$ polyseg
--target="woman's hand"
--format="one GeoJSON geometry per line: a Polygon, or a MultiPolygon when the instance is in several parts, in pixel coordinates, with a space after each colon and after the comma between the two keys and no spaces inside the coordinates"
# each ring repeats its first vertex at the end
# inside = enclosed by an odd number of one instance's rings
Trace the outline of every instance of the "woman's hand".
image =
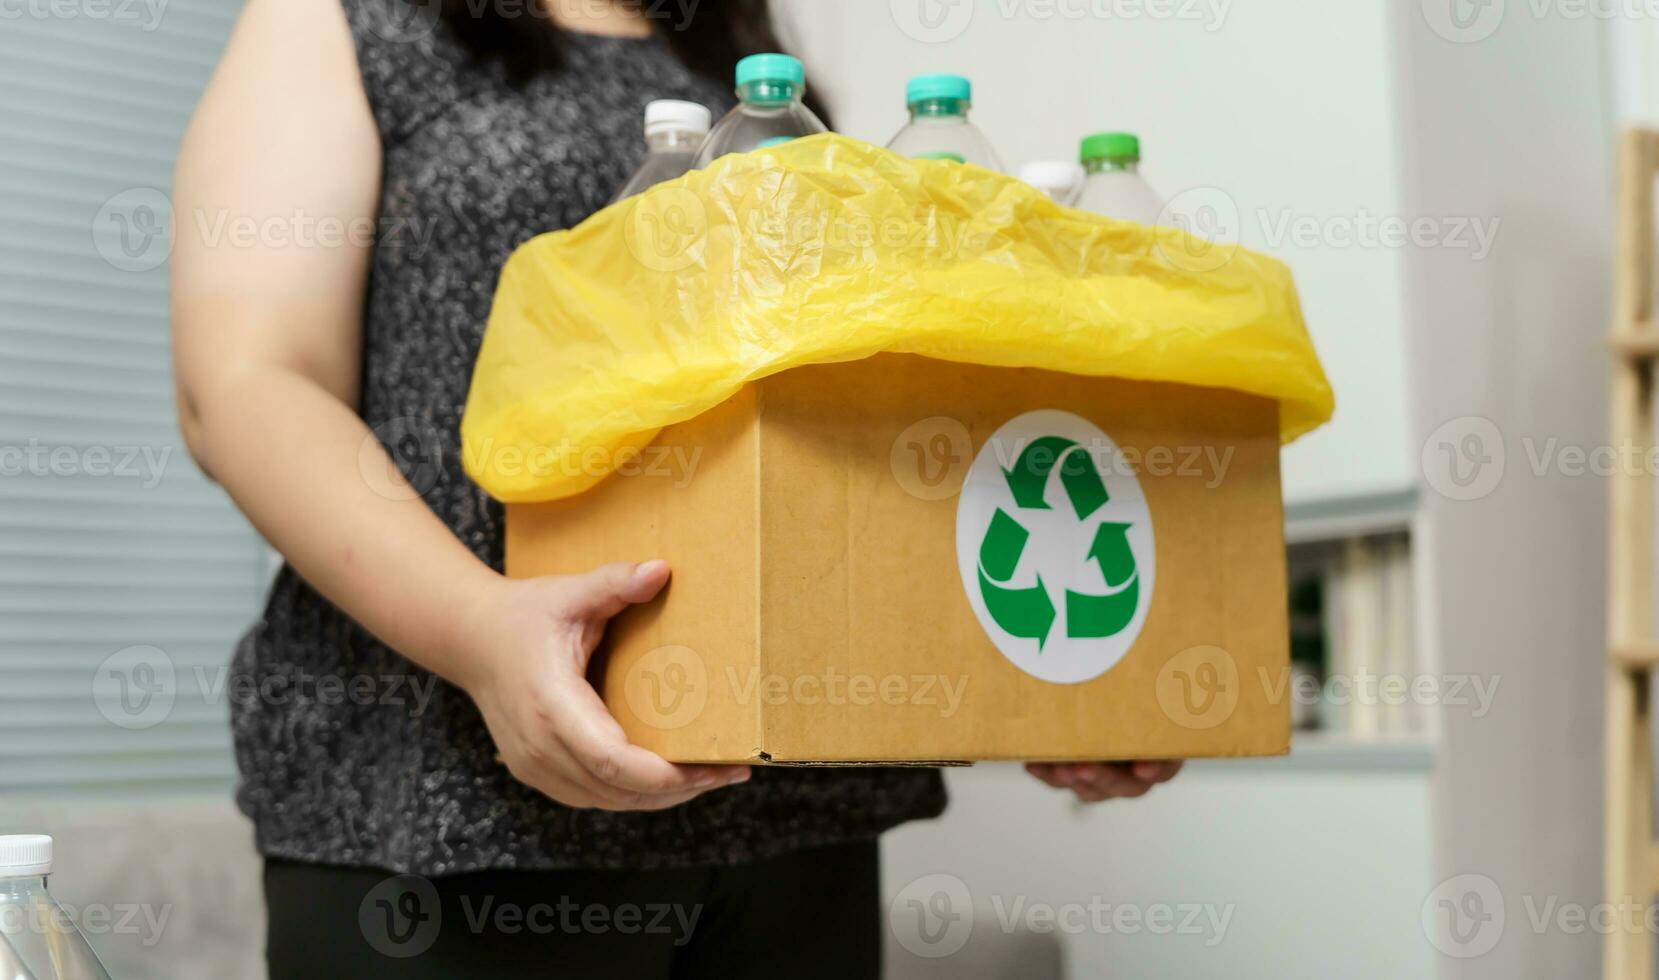
{"type": "Polygon", "coordinates": [[[478,704],[504,763],[515,778],[567,806],[612,810],[653,810],[675,806],[707,791],[747,780],[751,772],[747,766],[691,766],[671,764],[652,752],[632,745],[584,674],[609,619],[631,604],[647,602],[659,593],[671,574],[665,561],[611,564],[583,575],[522,580],[501,579],[475,602],[465,622],[470,637],[456,678],[478,704]]]}
{"type": "Polygon", "coordinates": [[[1081,802],[1094,803],[1116,798],[1134,798],[1144,795],[1155,785],[1168,781],[1179,772],[1183,764],[1180,760],[1158,761],[1143,761],[1112,763],[1027,763],[1026,771],[1051,787],[1071,790],[1081,802]]]}

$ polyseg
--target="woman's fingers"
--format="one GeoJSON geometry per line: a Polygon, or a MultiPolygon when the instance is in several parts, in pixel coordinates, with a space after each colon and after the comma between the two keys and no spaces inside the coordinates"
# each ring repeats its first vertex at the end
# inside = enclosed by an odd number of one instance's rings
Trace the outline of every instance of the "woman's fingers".
{"type": "Polygon", "coordinates": [[[576,591],[577,611],[600,620],[608,620],[630,605],[650,601],[662,590],[671,575],[666,561],[653,560],[642,563],[622,562],[603,566],[576,578],[571,583],[576,591]]]}
{"type": "Polygon", "coordinates": [[[1024,767],[1028,773],[1051,787],[1058,789],[1069,788],[1069,784],[1064,780],[1058,771],[1060,767],[1052,764],[1034,763],[1029,763],[1024,767]]]}
{"type": "Polygon", "coordinates": [[[1090,801],[1122,797],[1133,798],[1143,795],[1150,790],[1152,783],[1136,778],[1128,764],[1079,765],[1075,778],[1075,787],[1080,795],[1088,794],[1090,801]]]}
{"type": "Polygon", "coordinates": [[[1117,798],[1135,798],[1146,794],[1153,786],[1169,780],[1181,770],[1182,762],[1173,760],[1144,760],[1128,763],[1028,763],[1025,768],[1030,774],[1051,787],[1072,790],[1083,802],[1097,802],[1117,798]]]}
{"type": "Polygon", "coordinates": [[[1166,782],[1173,778],[1181,769],[1183,764],[1182,760],[1144,760],[1132,763],[1132,770],[1136,778],[1154,784],[1166,782]]]}
{"type": "Polygon", "coordinates": [[[654,753],[629,743],[624,733],[592,688],[584,684],[572,685],[558,712],[554,735],[580,767],[598,784],[612,791],[619,800],[694,793],[746,780],[751,773],[748,766],[681,765],[670,763],[654,753]]]}
{"type": "Polygon", "coordinates": [[[688,801],[703,793],[730,784],[719,780],[681,792],[659,794],[634,792],[601,783],[566,750],[561,747],[554,747],[544,753],[536,760],[514,772],[514,777],[553,799],[575,808],[614,810],[657,810],[666,809],[688,801]]]}

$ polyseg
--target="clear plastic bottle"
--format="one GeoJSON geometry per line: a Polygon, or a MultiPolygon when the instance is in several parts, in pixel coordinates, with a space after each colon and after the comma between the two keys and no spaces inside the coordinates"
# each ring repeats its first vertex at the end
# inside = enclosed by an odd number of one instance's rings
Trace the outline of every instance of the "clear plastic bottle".
{"type": "Polygon", "coordinates": [[[1058,203],[1068,206],[1072,205],[1079,195],[1086,175],[1082,165],[1066,160],[1035,160],[1021,166],[1018,178],[1041,191],[1058,203]]]}
{"type": "Polygon", "coordinates": [[[1092,135],[1082,140],[1081,159],[1087,175],[1076,205],[1080,209],[1108,217],[1149,225],[1157,225],[1166,203],[1139,175],[1140,145],[1137,135],[1120,132],[1107,132],[1092,135]]]}
{"type": "Polygon", "coordinates": [[[640,167],[613,199],[613,203],[635,195],[661,182],[677,178],[692,169],[698,151],[709,133],[712,116],[706,107],[696,103],[674,100],[656,100],[645,106],[644,129],[647,153],[640,167]]]}
{"type": "Polygon", "coordinates": [[[0,836],[0,978],[10,980],[111,980],[108,974],[73,921],[48,892],[45,881],[52,871],[52,838],[45,836],[0,836]]]}
{"type": "Polygon", "coordinates": [[[908,157],[945,153],[953,154],[966,162],[999,172],[1003,169],[1001,161],[988,140],[967,118],[972,104],[972,88],[969,80],[958,75],[935,74],[913,77],[907,85],[906,98],[911,120],[889,141],[888,149],[908,157]]]}
{"type": "Polygon", "coordinates": [[[737,63],[735,75],[739,104],[715,125],[697,156],[694,166],[700,168],[729,153],[751,151],[767,141],[781,137],[794,138],[826,132],[826,127],[802,101],[806,88],[802,63],[796,58],[781,54],[760,54],[747,57],[737,63]]]}

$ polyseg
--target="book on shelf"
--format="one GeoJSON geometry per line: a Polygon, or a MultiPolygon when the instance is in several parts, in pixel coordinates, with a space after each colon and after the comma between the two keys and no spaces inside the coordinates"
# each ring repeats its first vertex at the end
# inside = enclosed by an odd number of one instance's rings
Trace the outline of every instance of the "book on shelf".
{"type": "Polygon", "coordinates": [[[1404,535],[1344,540],[1326,566],[1324,580],[1324,631],[1327,659],[1321,728],[1364,740],[1418,734],[1424,729],[1423,708],[1414,697],[1417,662],[1413,640],[1413,600],[1409,541],[1404,535]]]}

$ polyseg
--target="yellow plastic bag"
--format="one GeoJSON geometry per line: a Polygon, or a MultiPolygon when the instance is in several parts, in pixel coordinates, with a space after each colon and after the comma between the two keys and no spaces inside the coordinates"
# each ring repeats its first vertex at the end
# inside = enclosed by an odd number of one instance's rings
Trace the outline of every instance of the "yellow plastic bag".
{"type": "Polygon", "coordinates": [[[574,229],[540,236],[516,250],[502,273],[461,426],[466,470],[491,495],[505,502],[545,501],[575,494],[595,484],[668,425],[689,419],[721,403],[750,381],[805,364],[851,360],[890,350],[955,361],[1230,388],[1279,400],[1285,441],[1323,424],[1333,411],[1333,395],[1307,335],[1290,273],[1281,263],[1236,247],[1209,245],[1178,232],[1104,219],[1059,206],[1021,182],[970,165],[907,159],[850,138],[826,134],[719,161],[598,213],[574,229]]]}

